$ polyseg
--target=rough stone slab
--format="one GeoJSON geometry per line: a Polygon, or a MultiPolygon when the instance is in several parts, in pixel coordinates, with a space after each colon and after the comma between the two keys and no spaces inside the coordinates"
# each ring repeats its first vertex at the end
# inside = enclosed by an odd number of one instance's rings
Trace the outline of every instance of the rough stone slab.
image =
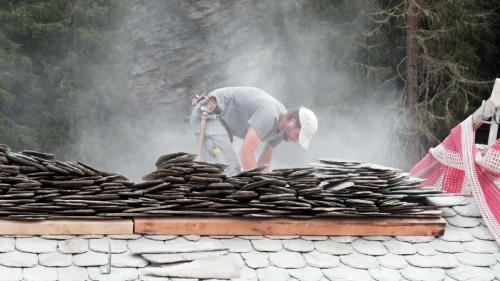
{"type": "Polygon", "coordinates": [[[267,238],[263,239],[253,240],[251,240],[252,245],[255,250],[265,252],[275,252],[280,251],[283,247],[282,242],[279,240],[274,240],[267,238]]]}
{"type": "Polygon", "coordinates": [[[310,241],[318,241],[327,240],[328,238],[328,236],[321,236],[317,235],[319,236],[301,236],[301,240],[302,239],[310,241]]]}
{"type": "Polygon", "coordinates": [[[240,278],[240,270],[237,263],[234,258],[226,256],[221,256],[219,257],[212,257],[203,259],[199,259],[188,263],[176,264],[177,265],[158,267],[147,267],[143,269],[143,273],[150,275],[169,277],[197,278],[204,279],[214,278],[219,279],[225,279],[240,278]]]}
{"type": "Polygon", "coordinates": [[[76,238],[68,239],[69,240],[58,241],[58,249],[61,253],[70,254],[76,254],[83,253],[87,252],[89,248],[88,241],[89,240],[77,237],[76,238]]]}
{"type": "Polygon", "coordinates": [[[167,253],[179,253],[196,252],[219,251],[224,250],[228,250],[227,247],[223,246],[220,240],[204,238],[197,241],[190,241],[182,242],[182,239],[177,239],[165,241],[165,248],[167,249],[167,253]]]}
{"type": "Polygon", "coordinates": [[[23,274],[24,280],[29,281],[50,281],[54,280],[54,281],[58,280],[58,276],[57,269],[53,267],[35,266],[37,267],[27,268],[23,269],[23,274]]]}
{"type": "Polygon", "coordinates": [[[306,266],[306,264],[303,256],[300,254],[296,252],[292,252],[284,250],[274,253],[269,253],[269,257],[270,263],[277,267],[289,269],[294,268],[301,268],[306,266]]]}
{"type": "Polygon", "coordinates": [[[16,238],[16,249],[23,252],[36,253],[44,253],[53,252],[57,250],[57,241],[53,240],[45,239],[38,237],[31,237],[27,238],[16,238]]]}
{"type": "Polygon", "coordinates": [[[108,246],[108,239],[104,238],[99,238],[101,239],[89,239],[89,248],[94,251],[104,253],[108,253],[111,249],[111,253],[123,253],[127,251],[128,250],[127,243],[125,240],[121,240],[109,239],[110,246],[109,244],[108,246]]]}
{"type": "Polygon", "coordinates": [[[395,238],[400,241],[414,243],[426,243],[431,241],[435,239],[435,237],[431,236],[396,236],[395,238]]]}
{"type": "Polygon", "coordinates": [[[381,266],[386,267],[384,268],[399,270],[404,268],[408,266],[408,264],[403,256],[398,255],[388,254],[389,255],[379,256],[378,255],[377,259],[381,266]]]}
{"type": "Polygon", "coordinates": [[[63,254],[59,252],[53,252],[51,253],[45,253],[39,254],[38,258],[39,260],[39,264],[44,266],[51,267],[64,267],[69,266],[73,264],[72,255],[68,254],[63,254]]]}
{"type": "Polygon", "coordinates": [[[317,268],[311,267],[303,267],[305,268],[295,269],[291,269],[288,271],[290,275],[298,280],[303,281],[318,281],[322,279],[323,278],[323,274],[321,270],[317,268]]]}
{"type": "Polygon", "coordinates": [[[38,263],[38,258],[36,254],[31,253],[27,253],[16,251],[12,251],[14,252],[2,253],[0,255],[0,265],[6,266],[9,267],[33,267],[37,265],[38,263]]]}
{"type": "Polygon", "coordinates": [[[261,269],[257,269],[257,273],[258,279],[260,281],[286,281],[289,279],[289,275],[288,271],[284,269],[271,266],[261,269]]]}
{"type": "Polygon", "coordinates": [[[286,240],[282,241],[284,248],[290,251],[299,252],[309,252],[313,250],[314,250],[314,243],[311,241],[300,239],[293,239],[289,240],[286,240]]]}
{"type": "Polygon", "coordinates": [[[163,264],[179,262],[186,261],[191,261],[202,258],[216,257],[224,255],[229,252],[226,250],[218,250],[220,251],[198,252],[181,253],[163,254],[141,254],[142,257],[148,261],[155,264],[163,264]]]}
{"type": "Polygon", "coordinates": [[[400,272],[403,277],[411,281],[438,281],[442,280],[446,278],[446,274],[444,269],[438,268],[421,268],[409,266],[401,270],[400,272]]]}
{"type": "Polygon", "coordinates": [[[310,266],[320,268],[331,268],[336,267],[340,264],[340,260],[339,257],[332,255],[319,252],[315,250],[304,254],[304,257],[307,265],[310,266]]]}
{"type": "Polygon", "coordinates": [[[23,276],[23,272],[22,268],[17,268],[0,266],[0,281],[18,281],[22,280],[23,276]]]}
{"type": "Polygon", "coordinates": [[[117,254],[112,254],[112,256],[111,263],[113,267],[133,267],[140,268],[144,267],[148,265],[148,261],[138,255],[135,255],[128,251],[128,252],[117,254]]]}
{"type": "Polygon", "coordinates": [[[491,269],[493,274],[495,275],[496,279],[500,279],[500,264],[497,264],[491,267],[491,269]]]}
{"type": "Polygon", "coordinates": [[[463,245],[467,251],[474,253],[495,253],[499,252],[499,248],[496,242],[492,241],[476,240],[468,242],[464,242],[463,245]]]}
{"type": "Polygon", "coordinates": [[[241,269],[245,267],[246,266],[245,262],[242,257],[240,253],[228,253],[227,256],[233,258],[236,262],[239,268],[241,269]]]}
{"type": "Polygon", "coordinates": [[[68,267],[61,267],[57,268],[59,281],[84,281],[88,280],[88,274],[86,268],[82,267],[70,266],[68,267]]]}
{"type": "Polygon", "coordinates": [[[465,228],[475,227],[480,225],[480,221],[478,218],[468,217],[457,216],[453,217],[447,218],[447,222],[452,225],[456,227],[465,228]]]}
{"type": "Polygon", "coordinates": [[[201,236],[199,235],[183,235],[183,238],[189,241],[196,241],[200,240],[201,236]]]}
{"type": "Polygon", "coordinates": [[[342,243],[352,243],[353,241],[357,239],[357,237],[355,236],[329,236],[329,239],[335,242],[342,243]]]}
{"type": "Polygon", "coordinates": [[[232,281],[258,281],[257,276],[257,271],[254,269],[246,267],[243,267],[241,270],[241,276],[238,278],[230,280],[232,281]]]}
{"type": "Polygon", "coordinates": [[[130,219],[80,219],[76,220],[66,219],[59,219],[55,220],[47,219],[34,221],[20,220],[6,220],[0,219],[0,235],[68,235],[91,234],[133,234],[133,221],[130,219]]]}
{"type": "MultiPolygon", "coordinates": [[[[146,268],[140,268],[138,269],[139,273],[139,278],[140,280],[149,281],[172,281],[176,279],[172,278],[158,276],[155,276],[147,274],[148,273],[144,271],[149,267],[144,267],[146,268]]],[[[185,281],[198,281],[198,279],[196,278],[179,278],[180,280],[185,281]]]]}
{"type": "Polygon", "coordinates": [[[241,254],[247,266],[254,269],[263,268],[268,266],[269,264],[268,254],[264,252],[251,252],[247,253],[243,253],[241,254]]]}
{"type": "Polygon", "coordinates": [[[325,241],[314,241],[315,248],[320,252],[325,253],[336,255],[347,255],[353,252],[353,249],[351,245],[342,243],[335,242],[331,240],[327,240],[325,241]]]}
{"type": "Polygon", "coordinates": [[[155,252],[159,250],[157,249],[164,249],[165,245],[164,241],[160,240],[153,240],[142,237],[140,238],[135,240],[131,240],[127,241],[128,247],[131,252],[135,254],[137,253],[146,252],[155,252]]]}
{"type": "Polygon", "coordinates": [[[423,256],[419,255],[407,256],[406,261],[411,265],[416,267],[427,268],[453,268],[459,266],[457,259],[451,254],[440,254],[442,255],[430,256],[423,256]]]}
{"type": "Polygon", "coordinates": [[[433,256],[439,254],[430,244],[426,243],[417,243],[419,244],[414,244],[416,249],[417,249],[418,254],[425,256],[433,256]]]}
{"type": "Polygon", "coordinates": [[[476,267],[464,265],[460,266],[452,269],[446,270],[446,274],[455,280],[463,281],[470,280],[491,280],[495,279],[495,276],[489,268],[476,267]]]}
{"type": "Polygon", "coordinates": [[[395,239],[391,239],[383,242],[385,246],[392,254],[407,255],[415,254],[417,251],[413,245],[412,243],[407,242],[403,242],[395,239]]]}
{"type": "Polygon", "coordinates": [[[340,256],[340,261],[344,264],[352,268],[363,269],[369,269],[376,268],[380,265],[379,264],[376,258],[372,256],[362,254],[355,252],[352,253],[344,256],[340,256]]]}
{"type": "Polygon", "coordinates": [[[15,238],[1,237],[0,238],[0,252],[7,252],[14,251],[15,249],[15,238]]]}
{"type": "Polygon", "coordinates": [[[365,240],[372,241],[387,241],[392,239],[391,236],[362,236],[361,238],[365,240]]]}
{"type": "Polygon", "coordinates": [[[41,235],[40,237],[44,239],[57,240],[66,240],[76,237],[73,235],[41,235]]]}
{"type": "Polygon", "coordinates": [[[383,255],[387,253],[387,249],[385,248],[383,243],[379,241],[369,241],[362,239],[357,239],[352,243],[352,247],[358,252],[362,254],[368,255],[375,256],[383,255]]]}
{"type": "Polygon", "coordinates": [[[110,239],[125,240],[133,240],[138,239],[142,236],[139,234],[125,234],[121,235],[108,235],[110,239]]]}
{"type": "Polygon", "coordinates": [[[442,216],[445,218],[447,218],[452,217],[457,215],[457,214],[453,209],[452,207],[443,207],[445,208],[441,208],[442,212],[442,216]]]}
{"type": "Polygon", "coordinates": [[[236,237],[237,238],[219,240],[221,241],[223,247],[227,248],[231,252],[240,253],[244,253],[253,251],[253,249],[250,241],[242,238],[236,237]]]}
{"type": "Polygon", "coordinates": [[[481,214],[478,207],[476,203],[471,200],[471,201],[468,205],[458,206],[454,206],[453,208],[456,212],[458,214],[461,216],[466,217],[474,217],[478,218],[481,217],[481,214]]]}
{"type": "Polygon", "coordinates": [[[73,256],[73,264],[77,266],[83,266],[87,267],[92,266],[99,266],[104,265],[108,263],[108,258],[107,254],[101,253],[91,252],[87,252],[82,254],[77,254],[73,256]]]}
{"type": "Polygon", "coordinates": [[[439,239],[450,242],[462,242],[471,241],[475,239],[473,237],[467,229],[453,227],[449,226],[450,227],[447,227],[445,232],[443,236],[439,237],[439,239]]]}
{"type": "Polygon", "coordinates": [[[382,268],[369,269],[368,271],[372,278],[379,281],[398,281],[402,279],[401,275],[397,270],[385,268],[381,267],[382,268]]]}
{"type": "Polygon", "coordinates": [[[495,256],[492,254],[480,254],[465,252],[466,253],[461,253],[455,254],[455,256],[458,260],[461,263],[466,265],[475,266],[491,266],[497,263],[495,256]]]}
{"type": "Polygon", "coordinates": [[[494,241],[494,238],[488,228],[482,225],[480,226],[468,229],[469,232],[476,238],[483,240],[494,241]]]}
{"type": "Polygon", "coordinates": [[[339,267],[328,269],[322,269],[323,273],[329,280],[356,281],[370,281],[371,279],[370,275],[367,270],[357,269],[352,268],[344,265],[337,266],[339,267]]]}
{"type": "Polygon", "coordinates": [[[449,242],[438,239],[436,239],[432,241],[431,240],[430,244],[436,251],[444,253],[460,253],[465,251],[465,249],[461,242],[449,242]]]}
{"type": "Polygon", "coordinates": [[[142,237],[148,238],[146,239],[157,240],[163,240],[161,241],[172,240],[180,237],[176,235],[145,235],[142,237]]]}
{"type": "Polygon", "coordinates": [[[89,279],[97,281],[133,281],[138,279],[139,275],[137,268],[111,268],[111,274],[101,274],[99,267],[89,267],[88,270],[89,279]]]}
{"type": "Polygon", "coordinates": [[[454,207],[458,205],[467,205],[471,202],[468,199],[462,196],[452,196],[446,197],[442,196],[444,197],[430,197],[426,198],[426,200],[429,204],[441,207],[454,207]]]}

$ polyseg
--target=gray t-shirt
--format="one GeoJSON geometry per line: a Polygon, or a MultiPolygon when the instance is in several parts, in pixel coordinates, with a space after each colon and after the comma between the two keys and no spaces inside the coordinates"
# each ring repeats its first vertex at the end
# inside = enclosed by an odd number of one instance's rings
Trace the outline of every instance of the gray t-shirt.
{"type": "Polygon", "coordinates": [[[268,142],[271,146],[276,147],[283,139],[278,129],[278,119],[287,112],[283,104],[262,90],[254,87],[226,87],[211,91],[208,95],[216,98],[218,107],[220,111],[221,119],[226,123],[229,133],[242,139],[245,137],[249,127],[253,127],[263,142],[268,142]]]}

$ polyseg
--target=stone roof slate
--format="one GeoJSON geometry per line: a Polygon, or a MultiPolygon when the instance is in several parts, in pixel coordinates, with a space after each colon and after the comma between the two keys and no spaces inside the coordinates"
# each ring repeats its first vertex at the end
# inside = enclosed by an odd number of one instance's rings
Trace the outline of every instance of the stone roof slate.
{"type": "Polygon", "coordinates": [[[398,236],[281,236],[215,236],[209,237],[194,235],[179,236],[171,235],[108,235],[111,242],[111,274],[103,274],[98,267],[108,264],[107,251],[107,239],[102,235],[72,236],[68,235],[19,236],[5,236],[0,238],[0,280],[111,280],[115,281],[138,280],[167,280],[171,281],[208,280],[236,280],[240,281],[263,280],[276,281],[303,280],[307,281],[374,280],[500,280],[500,249],[483,223],[471,198],[461,199],[451,198],[460,205],[448,204],[445,199],[440,199],[448,223],[445,234],[440,237],[398,236]],[[147,260],[148,255],[162,255],[157,253],[140,255],[144,252],[154,252],[160,249],[171,249],[167,257],[155,256],[156,260],[188,260],[165,267],[147,260]],[[167,276],[150,276],[149,272],[162,272],[162,268],[169,268],[163,272],[178,274],[183,277],[167,276]],[[189,262],[191,256],[205,257],[189,262]],[[229,266],[220,269],[221,263],[229,266]]]}

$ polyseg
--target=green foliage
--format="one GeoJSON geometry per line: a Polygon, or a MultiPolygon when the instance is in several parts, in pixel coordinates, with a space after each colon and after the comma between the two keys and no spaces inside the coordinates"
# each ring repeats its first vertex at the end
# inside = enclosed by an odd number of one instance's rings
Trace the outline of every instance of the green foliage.
{"type": "Polygon", "coordinates": [[[7,143],[15,149],[35,148],[58,153],[63,157],[71,151],[64,149],[79,137],[79,131],[75,130],[96,122],[96,106],[103,97],[114,98],[126,94],[126,75],[116,76],[117,72],[124,73],[125,64],[119,60],[123,54],[120,26],[124,19],[127,3],[119,0],[104,1],[96,0],[49,0],[35,1],[25,0],[7,1],[0,1],[0,143],[7,143]],[[109,81],[113,81],[115,87],[110,90],[109,81]]]}

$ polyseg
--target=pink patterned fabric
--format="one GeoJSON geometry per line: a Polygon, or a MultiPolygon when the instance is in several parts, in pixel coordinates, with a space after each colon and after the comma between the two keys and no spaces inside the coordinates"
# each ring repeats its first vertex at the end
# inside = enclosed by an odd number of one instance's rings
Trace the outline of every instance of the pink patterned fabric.
{"type": "Polygon", "coordinates": [[[410,170],[410,174],[427,180],[421,185],[428,186],[433,186],[438,189],[451,193],[461,193],[464,187],[469,188],[481,212],[483,219],[499,244],[500,244],[500,191],[499,187],[500,179],[500,139],[482,155],[474,142],[474,133],[471,117],[452,129],[450,134],[441,144],[434,148],[418,163],[410,170]]]}

